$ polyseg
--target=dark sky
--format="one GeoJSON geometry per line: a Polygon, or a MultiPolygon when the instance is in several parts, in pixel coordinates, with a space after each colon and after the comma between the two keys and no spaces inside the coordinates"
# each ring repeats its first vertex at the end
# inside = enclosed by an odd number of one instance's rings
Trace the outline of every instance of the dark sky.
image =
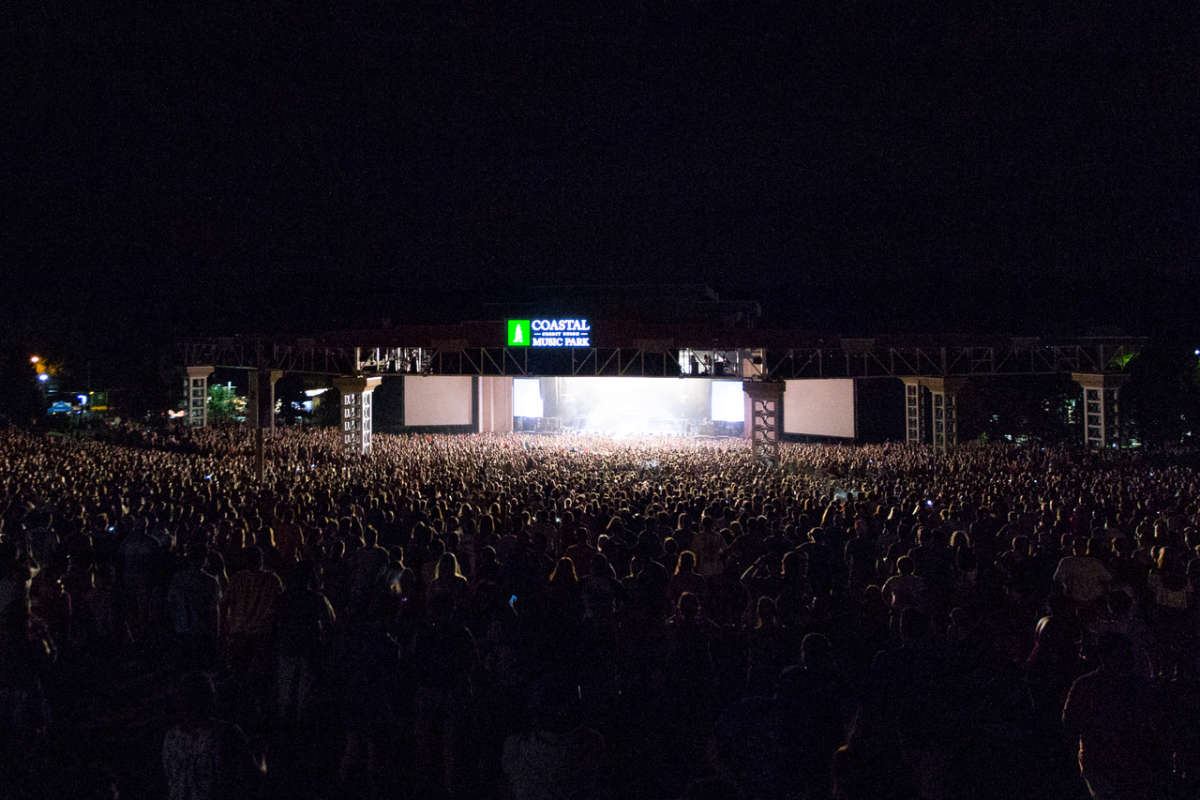
{"type": "Polygon", "coordinates": [[[1198,11],[1171,16],[1136,4],[1111,4],[1100,10],[1030,2],[938,13],[839,3],[654,2],[625,4],[519,3],[504,12],[473,2],[253,3],[238,11],[163,9],[177,4],[31,4],[10,14],[4,85],[5,268],[0,289],[8,336],[116,353],[136,339],[281,326],[307,331],[443,310],[451,298],[535,283],[707,282],[726,297],[763,300],[770,323],[855,332],[956,329],[1016,332],[1082,331],[1103,324],[1137,331],[1191,320],[1200,242],[1198,11]]]}

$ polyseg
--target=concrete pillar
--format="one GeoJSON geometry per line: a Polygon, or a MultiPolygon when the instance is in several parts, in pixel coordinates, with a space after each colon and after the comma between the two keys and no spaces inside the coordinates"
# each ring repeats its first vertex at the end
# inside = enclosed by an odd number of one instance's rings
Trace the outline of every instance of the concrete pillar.
{"type": "Polygon", "coordinates": [[[1082,387],[1084,404],[1084,441],[1087,446],[1098,448],[1119,447],[1122,442],[1119,409],[1119,395],[1121,386],[1126,382],[1128,376],[1117,374],[1093,373],[1072,373],[1072,380],[1082,387]]]}
{"type": "Polygon", "coordinates": [[[920,381],[924,387],[929,389],[931,395],[933,415],[932,438],[934,449],[939,452],[945,452],[957,445],[957,394],[963,383],[962,379],[944,378],[924,378],[920,381]]]}
{"type": "Polygon", "coordinates": [[[275,425],[275,416],[274,412],[275,402],[274,388],[276,383],[282,376],[283,372],[279,370],[255,370],[250,371],[248,386],[247,415],[247,422],[253,428],[261,427],[266,430],[274,431],[275,425]]]}
{"type": "Polygon", "coordinates": [[[753,403],[748,393],[744,390],[743,397],[744,399],[743,438],[749,440],[753,438],[753,403]]]}
{"type": "Polygon", "coordinates": [[[905,388],[906,425],[905,440],[907,444],[924,444],[927,438],[926,409],[925,393],[920,378],[912,377],[902,378],[905,388]]]}
{"type": "Polygon", "coordinates": [[[963,378],[947,378],[906,376],[901,378],[905,388],[905,441],[909,444],[919,444],[932,443],[936,451],[943,452],[957,445],[957,394],[965,382],[963,378]]]}
{"type": "Polygon", "coordinates": [[[187,425],[194,427],[205,427],[207,423],[207,384],[208,378],[214,371],[214,367],[210,366],[186,366],[185,391],[187,407],[187,425]]]}
{"type": "Polygon", "coordinates": [[[785,389],[785,382],[743,381],[743,390],[751,404],[751,430],[750,435],[752,447],[755,456],[770,464],[778,464],[779,446],[783,429],[783,403],[782,396],[785,389]]]}
{"type": "Polygon", "coordinates": [[[372,393],[382,380],[380,376],[343,376],[334,379],[334,384],[341,396],[343,445],[347,452],[358,454],[370,453],[372,433],[372,393]]]}
{"type": "Polygon", "coordinates": [[[513,379],[509,376],[480,376],[478,380],[478,414],[476,431],[483,433],[505,433],[513,431],[513,379]]]}

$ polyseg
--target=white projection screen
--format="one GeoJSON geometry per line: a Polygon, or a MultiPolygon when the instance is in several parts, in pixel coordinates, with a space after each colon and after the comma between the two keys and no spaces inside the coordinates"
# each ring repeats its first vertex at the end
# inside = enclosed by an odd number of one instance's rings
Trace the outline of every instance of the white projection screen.
{"type": "Polygon", "coordinates": [[[473,425],[472,377],[468,376],[432,376],[424,377],[404,376],[404,426],[434,426],[473,425]]]}
{"type": "Polygon", "coordinates": [[[784,404],[783,420],[785,433],[820,436],[851,438],[855,437],[855,391],[853,379],[821,379],[817,380],[787,380],[783,396],[784,404]]]}
{"type": "Polygon", "coordinates": [[[513,378],[513,414],[517,417],[526,417],[539,418],[543,416],[544,408],[539,379],[535,378],[513,378]]]}
{"type": "Polygon", "coordinates": [[[713,380],[711,387],[711,418],[715,421],[740,423],[744,421],[744,392],[740,381],[731,381],[713,380]]]}

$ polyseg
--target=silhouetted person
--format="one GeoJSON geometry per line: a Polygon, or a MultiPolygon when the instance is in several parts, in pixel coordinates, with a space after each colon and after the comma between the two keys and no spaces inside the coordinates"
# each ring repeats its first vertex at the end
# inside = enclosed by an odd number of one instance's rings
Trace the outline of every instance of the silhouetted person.
{"type": "Polygon", "coordinates": [[[570,687],[551,680],[536,681],[532,694],[532,708],[533,724],[528,732],[507,736],[503,747],[502,766],[515,800],[547,800],[553,798],[576,798],[583,800],[602,797],[597,781],[597,775],[605,750],[604,738],[595,730],[579,724],[573,712],[574,701],[570,687]]]}
{"type": "Polygon", "coordinates": [[[1150,685],[1133,671],[1133,652],[1128,640],[1117,634],[1104,634],[1096,648],[1101,667],[1076,679],[1072,685],[1062,712],[1064,731],[1071,740],[1078,742],[1079,766],[1092,797],[1098,800],[1147,800],[1158,795],[1167,765],[1159,707],[1150,685]]]}
{"type": "Polygon", "coordinates": [[[177,719],[165,735],[162,748],[162,763],[168,786],[168,800],[242,800],[253,795],[261,777],[266,771],[266,764],[252,754],[246,737],[240,727],[216,718],[215,707],[216,695],[211,679],[203,673],[193,673],[181,677],[175,691],[177,719]]]}
{"type": "Polygon", "coordinates": [[[220,635],[220,605],[222,594],[220,584],[216,577],[205,571],[206,553],[202,547],[196,547],[188,554],[185,567],[173,576],[168,588],[167,603],[170,621],[184,663],[206,668],[213,664],[220,635]]]}
{"type": "Polygon", "coordinates": [[[276,704],[279,715],[284,719],[303,719],[317,674],[322,649],[331,639],[336,616],[327,598],[320,592],[315,566],[311,561],[303,561],[294,565],[288,580],[287,588],[279,600],[275,626],[276,656],[276,704]]]}

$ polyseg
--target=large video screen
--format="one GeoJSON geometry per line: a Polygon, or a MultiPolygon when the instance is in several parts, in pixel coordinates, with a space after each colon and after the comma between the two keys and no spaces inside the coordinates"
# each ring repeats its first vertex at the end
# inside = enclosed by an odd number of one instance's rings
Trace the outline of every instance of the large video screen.
{"type": "Polygon", "coordinates": [[[850,438],[855,437],[855,392],[853,379],[823,379],[819,380],[787,380],[784,395],[784,409],[783,420],[785,433],[850,438]]]}
{"type": "Polygon", "coordinates": [[[468,376],[404,376],[404,425],[409,426],[452,426],[473,424],[472,378],[468,376]]]}

